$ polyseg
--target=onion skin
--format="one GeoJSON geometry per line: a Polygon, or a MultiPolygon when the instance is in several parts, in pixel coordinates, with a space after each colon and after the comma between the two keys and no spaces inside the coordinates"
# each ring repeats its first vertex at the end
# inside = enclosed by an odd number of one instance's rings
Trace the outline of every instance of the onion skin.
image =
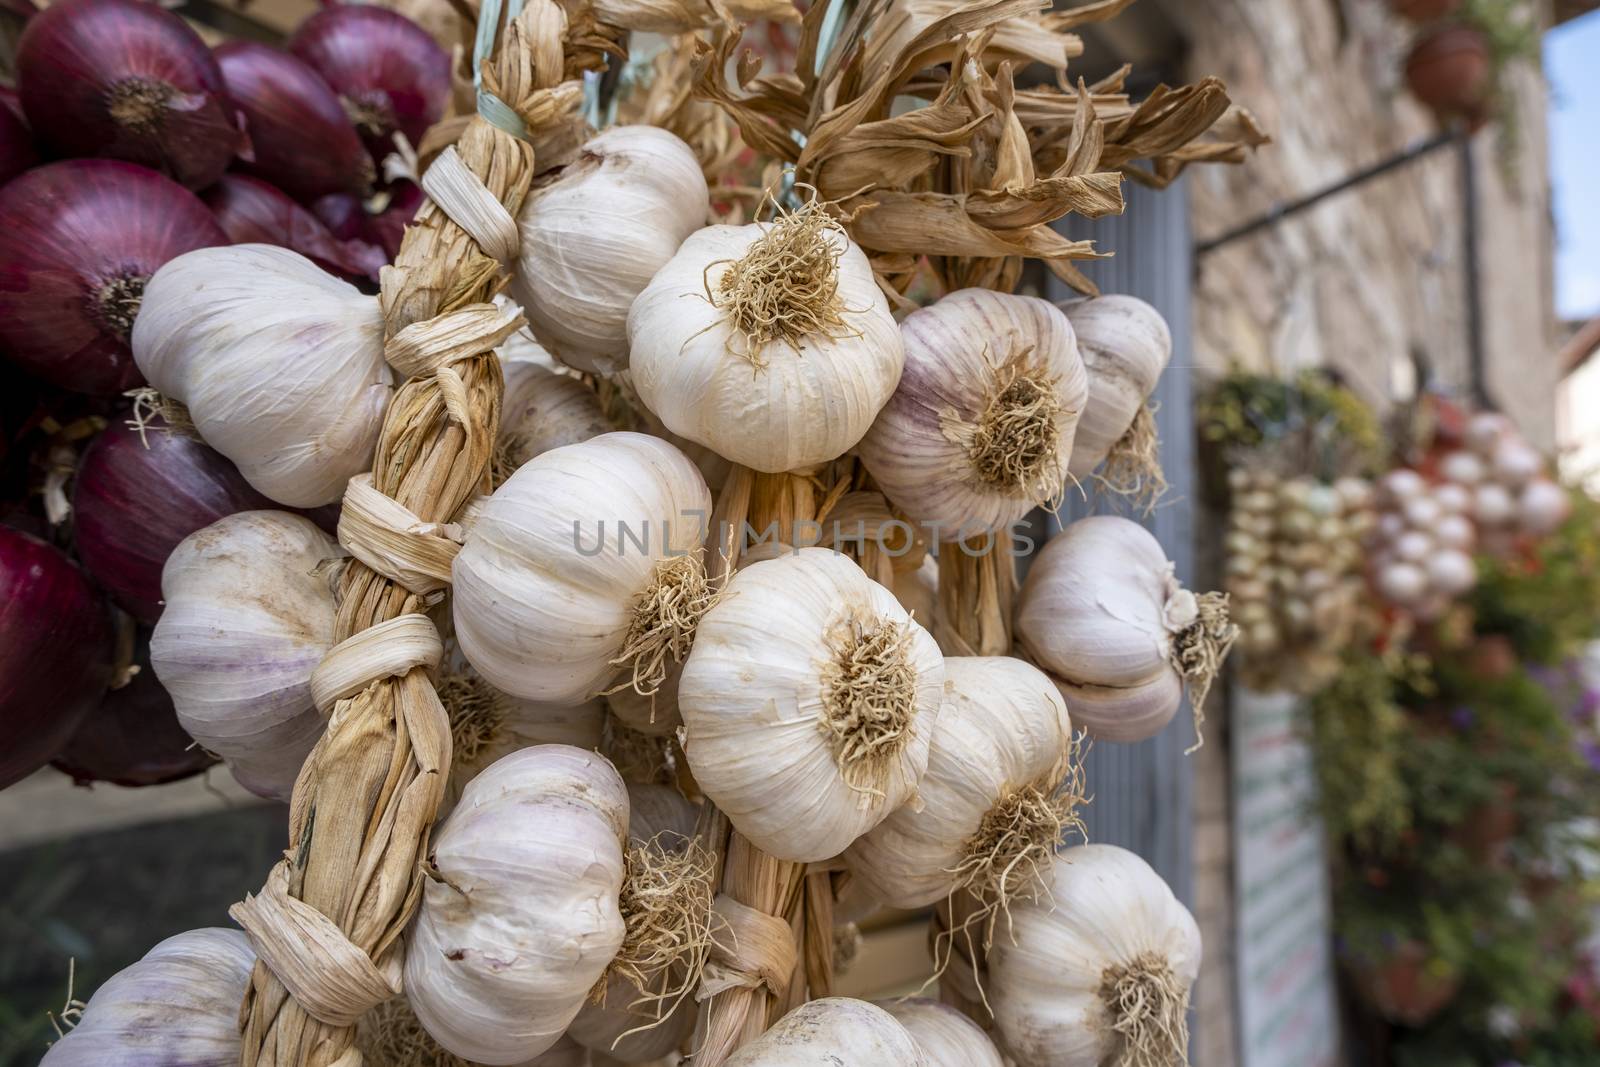
{"type": "Polygon", "coordinates": [[[173,782],[196,775],[218,761],[198,746],[178,723],[173,702],[150,667],[148,641],[141,640],[136,660],[140,670],[124,687],[108,691],[97,708],[89,713],[51,764],[83,786],[98,780],[127,787],[142,787],[173,782]]]}
{"type": "Polygon", "coordinates": [[[246,169],[304,203],[337,191],[365,195],[374,180],[375,169],[337,97],[313,70],[297,58],[263,44],[235,40],[214,49],[232,99],[243,114],[254,157],[246,169]]]}
{"type": "Polygon", "coordinates": [[[185,252],[227,243],[227,238],[198,197],[166,177],[134,164],[111,160],[67,160],[31,170],[0,188],[0,350],[20,367],[64,389],[113,396],[143,383],[128,346],[128,334],[148,277],[169,260],[185,252]]]}
{"type": "Polygon", "coordinates": [[[330,6],[306,19],[289,39],[288,50],[318,73],[337,95],[376,163],[395,151],[394,132],[402,133],[413,147],[419,144],[425,131],[441,118],[452,89],[449,57],[425,30],[398,12],[366,4],[330,6]]]}
{"type": "Polygon", "coordinates": [[[16,65],[21,100],[32,128],[61,155],[114,157],[153,168],[191,188],[200,188],[215,180],[245,143],[217,62],[198,35],[179,16],[144,0],[63,0],[31,19],[20,41],[16,65]]]}
{"type": "Polygon", "coordinates": [[[391,198],[388,205],[381,211],[367,218],[364,229],[365,239],[382,247],[391,262],[397,256],[406,226],[411,222],[422,205],[425,195],[419,185],[409,181],[399,181],[390,188],[391,198]]]}
{"type": "Polygon", "coordinates": [[[276,245],[297,251],[332,273],[375,281],[387,258],[381,249],[364,241],[338,241],[316,215],[267,182],[247,175],[228,174],[201,195],[233,244],[259,243],[276,245]]]}
{"type": "Polygon", "coordinates": [[[316,199],[311,205],[311,210],[335,238],[341,241],[362,238],[367,216],[361,199],[349,193],[333,193],[316,199]]]}
{"type": "Polygon", "coordinates": [[[103,695],[112,677],[112,631],[107,610],[88,580],[63,553],[44,542],[8,527],[0,527],[0,789],[10,785],[44,766],[66,742],[103,695]]]}
{"type": "Polygon", "coordinates": [[[0,185],[5,184],[37,163],[38,157],[31,133],[24,121],[7,107],[0,106],[0,185]]]}
{"type": "Polygon", "coordinates": [[[184,538],[228,515],[243,511],[273,509],[277,506],[251,487],[230,461],[195,438],[169,433],[160,422],[145,431],[144,437],[118,419],[101,431],[84,453],[75,484],[73,512],[78,553],[89,573],[124,609],[144,623],[155,623],[162,611],[161,575],[168,556],[184,538]]]}

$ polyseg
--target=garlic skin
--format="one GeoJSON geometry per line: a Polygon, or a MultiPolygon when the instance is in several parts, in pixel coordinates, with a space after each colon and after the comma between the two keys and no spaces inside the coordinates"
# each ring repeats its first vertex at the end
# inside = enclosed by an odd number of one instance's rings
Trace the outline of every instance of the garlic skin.
{"type": "Polygon", "coordinates": [[[757,1039],[734,1053],[725,1063],[725,1067],[816,1067],[820,1064],[839,1067],[935,1067],[905,1027],[882,1008],[867,1002],[844,997],[827,997],[808,1002],[787,1013],[757,1039]]]}
{"type": "Polygon", "coordinates": [[[943,542],[1011,526],[1035,506],[1059,497],[1080,416],[1089,395],[1089,381],[1071,323],[1059,309],[1044,300],[981,289],[963,289],[908,315],[900,327],[905,346],[905,367],[896,390],[857,447],[861,459],[889,499],[919,523],[938,523],[943,542]]]}
{"type": "Polygon", "coordinates": [[[1076,332],[1078,347],[1088,374],[1088,399],[1078,423],[1068,469],[1071,476],[1081,479],[1091,475],[1128,430],[1154,390],[1172,355],[1172,336],[1166,321],[1152,305],[1132,296],[1112,294],[1068,303],[1062,308],[1076,332]]]}
{"type": "Polygon", "coordinates": [[[532,361],[510,361],[501,363],[506,383],[495,455],[496,472],[502,482],[530,459],[556,448],[588,440],[613,430],[594,391],[579,378],[550,370],[532,361]]]}
{"type": "Polygon", "coordinates": [[[248,939],[240,930],[205,928],[181,933],[161,941],[139,960],[106,980],[89,1000],[79,1023],[51,1045],[41,1061],[41,1067],[236,1067],[241,1051],[238,1015],[256,957],[248,939]]]}
{"type": "Polygon", "coordinates": [[[853,562],[826,549],[810,548],[747,566],[733,576],[726,595],[702,619],[678,689],[685,751],[696,780],[706,795],[755,846],[780,859],[809,863],[833,857],[911,798],[928,765],[931,738],[943,698],[945,665],[934,639],[899,605],[890,591],[869,579],[853,562]],[[866,724],[853,723],[850,715],[870,699],[893,713],[866,724]]]}
{"type": "MultiPolygon", "coordinates": [[[[1067,706],[1049,678],[1037,668],[1013,657],[950,657],[945,659],[946,699],[934,727],[927,771],[918,784],[919,805],[903,805],[852,844],[845,854],[846,865],[876,899],[889,907],[913,909],[946,898],[960,886],[956,872],[967,857],[967,844],[979,833],[986,816],[1020,791],[1037,785],[1053,791],[1066,773],[1065,763],[1072,749],[1072,729],[1067,706]]],[[[1023,887],[1026,871],[1017,871],[1008,888],[1013,894],[1023,887]]]]}
{"type": "Polygon", "coordinates": [[[913,997],[899,1000],[883,1000],[875,1003],[906,1028],[926,1057],[929,1067],[1004,1067],[1000,1054],[986,1033],[958,1009],[931,998],[913,997]]]}
{"type": "Polygon", "coordinates": [[[623,853],[629,809],[626,787],[611,765],[596,754],[558,744],[523,749],[500,760],[469,782],[458,805],[435,834],[430,864],[437,874],[425,880],[422,903],[407,940],[403,985],[412,1008],[431,1036],[456,1056],[492,1067],[524,1063],[553,1046],[576,1015],[622,943],[625,926],[616,902],[624,877],[623,853]]]}
{"type": "Polygon", "coordinates": [[[782,472],[832,459],[856,445],[896,388],[905,358],[900,331],[876,282],[866,255],[837,228],[823,229],[820,238],[838,256],[835,269],[837,325],[790,339],[778,335],[755,346],[742,334],[735,306],[719,307],[714,301],[729,274],[772,232],[776,241],[789,232],[784,219],[773,225],[709,226],[691,235],[638,297],[628,315],[631,378],[643,402],[673,432],[709,448],[730,461],[764,472],[782,472]]]}
{"type": "Polygon", "coordinates": [[[520,698],[555,703],[579,704],[599,694],[619,671],[615,661],[633,625],[635,600],[651,588],[660,565],[697,553],[712,511],[710,494],[696,467],[669,443],[643,434],[616,432],[545,452],[522,466],[482,506],[453,565],[453,615],[460,647],[471,665],[495,687],[520,698]],[[626,524],[634,540],[625,536],[618,523],[626,524]]]}
{"type": "Polygon", "coordinates": [[[1525,532],[1538,536],[1549,535],[1559,528],[1571,514],[1572,504],[1566,489],[1544,478],[1536,478],[1525,485],[1519,494],[1517,505],[1520,525],[1525,532]]]}
{"type": "MultiPolygon", "coordinates": [[[[622,1063],[649,1063],[671,1054],[693,1027],[697,1009],[692,994],[682,998],[663,1022],[657,1023],[652,1004],[633,1006],[641,992],[627,979],[614,973],[608,977],[604,1003],[587,1002],[567,1029],[568,1039],[622,1063]]],[[[698,814],[697,806],[670,787],[654,784],[628,783],[630,805],[628,835],[630,845],[637,846],[654,840],[667,851],[681,852],[695,836],[698,814]]],[[[662,974],[651,991],[658,994],[670,991],[668,981],[681,981],[681,974],[662,974]]]]}
{"type": "Polygon", "coordinates": [[[671,132],[651,126],[634,125],[610,127],[584,143],[575,159],[551,183],[529,192],[518,221],[521,238],[518,267],[512,283],[513,296],[523,307],[535,335],[562,361],[586,372],[613,373],[628,366],[627,318],[633,301],[689,235],[705,224],[710,212],[708,187],[693,151],[671,132]]]}
{"type": "Polygon", "coordinates": [[[631,729],[650,737],[666,737],[675,733],[682,724],[678,695],[682,664],[676,664],[669,671],[659,690],[653,695],[641,695],[630,686],[626,686],[606,695],[605,702],[613,715],[631,729]]]}
{"type": "Polygon", "coordinates": [[[251,485],[273,500],[292,507],[312,507],[339,501],[349,478],[369,469],[391,390],[391,373],[384,361],[384,325],[378,301],[286,248],[246,244],[196,250],[169,261],[150,279],[131,336],[132,355],[148,382],[163,395],[184,404],[203,440],[234,462],[251,485]]]}
{"type": "MultiPolygon", "coordinates": [[[[1019,594],[1015,617],[1017,638],[1030,657],[1054,679],[1080,727],[1102,741],[1131,742],[1154,736],[1172,719],[1182,701],[1184,678],[1173,662],[1184,642],[1206,636],[1218,623],[1216,594],[1197,595],[1182,587],[1156,538],[1135,522],[1115,516],[1092,516],[1072,523],[1047,542],[1033,561],[1019,594]]],[[[1218,655],[1225,655],[1229,639],[1218,641],[1218,655]]],[[[1227,629],[1224,611],[1219,627],[1227,629]]]]}
{"type": "Polygon", "coordinates": [[[1182,1046],[1188,1041],[1185,1020],[1189,990],[1198,974],[1202,949],[1197,923],[1158,875],[1137,855],[1111,845],[1088,844],[1065,850],[1055,858],[1050,897],[1012,907],[1012,936],[996,936],[989,957],[989,994],[1001,1046],[1020,1067],[1093,1067],[1112,1062],[1187,1063],[1185,1049],[1157,1039],[1144,1046],[1148,1059],[1112,1060],[1121,1052],[1131,1052],[1112,1025],[1118,1021],[1115,1007],[1102,998],[1102,986],[1116,978],[1146,996],[1150,1013],[1139,1016],[1147,1036],[1167,1023],[1180,1032],[1182,1046]]]}
{"type": "Polygon", "coordinates": [[[302,763],[324,730],[324,719],[312,704],[310,676],[334,643],[336,603],[327,577],[316,572],[322,562],[342,557],[342,549],[308,519],[283,512],[255,511],[230,515],[184,539],[170,555],[161,576],[165,607],[151,637],[151,667],[172,698],[181,726],[203,747],[221,757],[244,788],[264,797],[288,799],[302,763]]]}

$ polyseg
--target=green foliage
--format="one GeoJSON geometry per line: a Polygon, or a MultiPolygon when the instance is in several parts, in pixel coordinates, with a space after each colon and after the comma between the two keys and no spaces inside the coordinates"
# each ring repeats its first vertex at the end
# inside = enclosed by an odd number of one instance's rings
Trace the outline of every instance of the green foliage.
{"type": "Polygon", "coordinates": [[[1218,381],[1200,402],[1197,415],[1200,439],[1227,453],[1270,448],[1297,471],[1330,480],[1341,475],[1373,470],[1385,457],[1381,428],[1369,405],[1356,394],[1315,371],[1307,371],[1290,380],[1235,371],[1218,381]]]}
{"type": "Polygon", "coordinates": [[[1478,633],[1503,635],[1511,640],[1520,658],[1542,664],[1557,664],[1595,636],[1600,602],[1600,505],[1583,493],[1573,491],[1573,512],[1557,533],[1539,541],[1524,556],[1480,562],[1480,580],[1470,599],[1478,633]]]}
{"type": "Polygon", "coordinates": [[[1393,1029],[1394,1062],[1402,1067],[1462,1067],[1508,1063],[1553,1067],[1600,1062],[1600,972],[1586,955],[1600,867],[1600,691],[1592,690],[1573,656],[1595,638],[1600,618],[1600,509],[1584,498],[1561,530],[1511,559],[1480,562],[1482,580],[1470,603],[1475,633],[1451,643],[1435,632],[1418,638],[1431,657],[1420,663],[1418,655],[1350,656],[1341,675],[1312,701],[1312,722],[1327,824],[1336,846],[1335,919],[1342,957],[1355,975],[1380,970],[1403,953],[1421,955],[1425,973],[1454,991],[1445,1009],[1419,1027],[1393,1029]],[[1507,670],[1484,644],[1509,641],[1517,656],[1507,670]]]}

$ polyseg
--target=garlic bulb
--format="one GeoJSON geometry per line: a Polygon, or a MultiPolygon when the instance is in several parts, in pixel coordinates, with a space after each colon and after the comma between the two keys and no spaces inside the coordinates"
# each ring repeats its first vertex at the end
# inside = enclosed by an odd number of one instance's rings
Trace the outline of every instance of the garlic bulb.
{"type": "Polygon", "coordinates": [[[1572,503],[1566,489],[1546,479],[1536,478],[1528,483],[1520,492],[1518,502],[1519,521],[1524,531],[1537,536],[1548,535],[1560,527],[1571,513],[1572,503]]]}
{"type": "Polygon", "coordinates": [[[1070,475],[1084,479],[1105,461],[1108,468],[1105,473],[1114,490],[1141,492],[1140,479],[1156,479],[1162,488],[1153,417],[1147,403],[1172,355],[1172,337],[1166,321],[1154,307],[1134,297],[1114,294],[1068,303],[1063,308],[1077,335],[1079,349],[1087,369],[1089,384],[1088,402],[1080,418],[1069,464],[1070,475]]]}
{"type": "Polygon", "coordinates": [[[943,659],[933,638],[898,604],[890,591],[872,581],[852,562],[823,548],[810,548],[744,567],[729,581],[728,594],[703,617],[678,688],[685,752],[694,777],[706,795],[754,845],[776,858],[803,862],[828,860],[911,798],[926,769],[945,679],[943,659]]]}
{"type": "Polygon", "coordinates": [[[1509,491],[1504,487],[1495,483],[1485,483],[1477,487],[1474,500],[1473,513],[1475,519],[1482,526],[1498,526],[1508,523],[1516,516],[1516,505],[1509,491]]]}
{"type": "Polygon", "coordinates": [[[107,979],[89,1000],[77,1025],[49,1047],[40,1067],[233,1067],[240,1058],[239,1011],[256,957],[245,934],[232,929],[206,928],[177,934],[157,944],[144,957],[107,979]]]}
{"type": "Polygon", "coordinates": [[[611,712],[629,728],[650,737],[667,737],[673,735],[682,724],[678,700],[678,693],[682,664],[677,662],[670,667],[658,690],[651,694],[641,694],[631,686],[625,686],[606,695],[605,702],[611,712]]]}
{"type": "Polygon", "coordinates": [[[534,333],[562,361],[583,370],[608,374],[628,367],[627,320],[630,306],[656,273],[671,258],[685,238],[705,224],[710,212],[708,187],[693,151],[672,133],[656,127],[635,125],[610,127],[584,143],[574,161],[563,168],[552,182],[530,192],[519,217],[521,239],[518,270],[512,283],[513,295],[524,309],[534,333]]]}
{"type": "Polygon", "coordinates": [[[1059,309],[1043,300],[980,289],[963,289],[911,314],[901,324],[906,364],[896,390],[858,445],[859,456],[888,498],[920,524],[938,524],[940,539],[950,541],[1010,526],[1035,507],[1061,498],[1078,421],[1088,396],[1088,380],[1071,324],[1059,309]]]}
{"type": "MultiPolygon", "coordinates": [[[[695,1005],[682,968],[662,968],[650,976],[648,994],[642,995],[630,977],[614,970],[608,977],[602,1001],[586,1003],[567,1030],[569,1039],[623,1063],[649,1063],[673,1052],[695,1024],[695,1005]]],[[[632,878],[639,877],[638,868],[647,864],[662,868],[660,884],[681,884],[685,879],[685,866],[701,865],[705,908],[700,914],[708,924],[712,874],[709,853],[692,851],[699,809],[676,790],[662,785],[629,783],[628,863],[632,878]]],[[[708,925],[689,930],[689,935],[709,943],[712,933],[708,925]]],[[[622,905],[625,920],[633,908],[625,882],[622,905]]]]}
{"type": "Polygon", "coordinates": [[[1081,772],[1073,766],[1074,745],[1067,707],[1049,678],[1033,666],[1012,657],[953,657],[945,659],[946,702],[934,726],[927,770],[918,786],[919,804],[902,806],[852,844],[844,856],[849,869],[882,904],[909,909],[931,904],[965,888],[993,905],[1031,894],[1067,830],[1081,827],[1074,809],[1084,800],[1081,772]]]}
{"type": "Polygon", "coordinates": [[[899,1000],[888,1000],[876,1002],[908,1031],[927,1059],[928,1067],[1004,1067],[998,1051],[986,1033],[958,1009],[930,998],[913,997],[899,1000]]]}
{"type": "MultiPolygon", "coordinates": [[[[368,1067],[404,1067],[408,1065],[426,1065],[430,1067],[471,1067],[467,1062],[444,1049],[423,1027],[403,995],[376,1006],[364,1015],[358,1025],[356,1045],[368,1067]]],[[[542,1053],[515,1067],[592,1067],[588,1050],[563,1036],[542,1053]]]]}
{"type": "Polygon", "coordinates": [[[1187,1012],[1189,995],[1201,961],[1201,938],[1194,918],[1143,859],[1116,846],[1092,844],[1069,849],[1056,856],[1048,898],[1013,908],[1011,936],[996,936],[989,958],[989,996],[1002,1049],[1021,1067],[1099,1067],[1104,1064],[1187,1064],[1187,1012]]]}
{"type": "Polygon", "coordinates": [[[259,510],[230,515],[187,537],[172,552],[163,569],[162,590],[166,606],[151,636],[151,666],[172,699],[181,725],[201,746],[222,758],[242,785],[259,795],[286,800],[303,762],[323,731],[324,719],[312,704],[310,675],[334,643],[335,606],[329,578],[319,572],[320,565],[342,555],[341,549],[308,519],[287,513],[259,510]]]}
{"type": "Polygon", "coordinates": [[[450,721],[452,744],[452,763],[443,815],[459,796],[464,786],[483,770],[508,754],[534,745],[559,744],[590,751],[601,745],[605,711],[604,701],[595,699],[574,705],[551,704],[512,697],[494,688],[462,662],[438,678],[438,695],[450,721]]]}
{"type": "Polygon", "coordinates": [[[556,703],[580,703],[600,693],[621,668],[633,667],[633,683],[643,693],[660,684],[670,659],[681,658],[699,613],[715,597],[706,579],[700,548],[711,510],[710,494],[696,467],[669,443],[641,434],[619,431],[543,453],[519,468],[482,506],[453,565],[453,615],[460,647],[471,665],[495,687],[521,698],[556,703]]]}
{"type": "Polygon", "coordinates": [[[1386,563],[1379,567],[1376,580],[1378,590],[1387,599],[1402,607],[1416,605],[1429,590],[1429,575],[1423,567],[1411,562],[1395,561],[1386,563]]]}
{"type": "Polygon", "coordinates": [[[736,1052],[725,1063],[725,1067],[814,1067],[821,1064],[837,1067],[935,1067],[904,1026],[883,1009],[867,1002],[837,996],[809,1001],[786,1014],[757,1039],[736,1052]]]}
{"type": "Polygon", "coordinates": [[[1156,538],[1133,521],[1113,516],[1094,516],[1074,522],[1046,543],[1032,563],[1019,594],[1015,619],[1018,640],[1036,662],[1054,677],[1078,724],[1100,739],[1132,742],[1156,735],[1172,718],[1181,703],[1184,680],[1191,684],[1191,703],[1199,720],[1207,690],[1238,632],[1228,618],[1226,595],[1215,593],[1196,595],[1182,587],[1156,538]]]}
{"type": "Polygon", "coordinates": [[[1452,549],[1440,549],[1430,554],[1424,565],[1431,588],[1447,596],[1457,596],[1470,590],[1476,583],[1477,573],[1471,557],[1461,551],[1452,549]]]}
{"type": "Polygon", "coordinates": [[[612,430],[594,390],[577,377],[552,371],[531,361],[504,362],[505,391],[494,459],[494,481],[497,486],[529,460],[555,448],[588,440],[612,430]]]}
{"type": "Polygon", "coordinates": [[[271,499],[292,507],[315,507],[341,499],[348,478],[369,469],[390,392],[391,373],[384,361],[384,326],[378,302],[292,251],[274,246],[247,244],[196,250],[169,261],[150,279],[130,337],[134,359],[151,386],[184,405],[202,439],[234,462],[248,482],[271,499]]]}
{"type": "Polygon", "coordinates": [[[631,379],[642,400],[670,430],[756,471],[781,472],[832,459],[856,445],[895,389],[905,359],[901,336],[865,254],[816,203],[766,224],[706,227],[691,235],[634,302],[628,317],[631,379]]]}
{"type": "Polygon", "coordinates": [[[1441,477],[1447,482],[1466,487],[1474,486],[1483,480],[1486,474],[1483,460],[1475,453],[1464,451],[1449,452],[1440,460],[1439,469],[1441,477]]]}
{"type": "Polygon", "coordinates": [[[597,754],[552,744],[524,749],[495,762],[468,784],[456,808],[436,831],[422,902],[406,944],[404,987],[419,1020],[443,1047],[466,1060],[488,1065],[520,1064],[552,1047],[574,1018],[624,941],[624,922],[617,903],[623,881],[628,795],[614,769],[597,754]]]}

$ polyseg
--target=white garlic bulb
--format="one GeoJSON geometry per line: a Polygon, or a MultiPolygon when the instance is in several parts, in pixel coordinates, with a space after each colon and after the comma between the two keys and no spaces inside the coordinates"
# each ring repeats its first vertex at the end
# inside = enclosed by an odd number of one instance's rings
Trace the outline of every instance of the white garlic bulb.
{"type": "Polygon", "coordinates": [[[598,695],[618,672],[620,655],[639,646],[664,675],[667,653],[687,642],[685,603],[703,606],[712,598],[699,552],[711,511],[711,497],[696,467],[669,443],[640,433],[615,432],[543,453],[519,468],[482,506],[453,565],[453,615],[460,647],[471,665],[495,687],[523,699],[576,704],[598,695]]]}
{"type": "Polygon", "coordinates": [[[520,240],[519,265],[511,287],[535,334],[562,361],[583,370],[608,374],[628,367],[627,317],[633,301],[689,235],[706,223],[710,211],[707,184],[693,151],[671,132],[653,126],[632,125],[607,128],[583,144],[575,160],[562,169],[552,182],[530,192],[519,217],[520,240]]]}
{"type": "Polygon", "coordinates": [[[232,929],[205,928],[181,933],[163,940],[138,961],[116,973],[99,987],[83,1009],[81,1021],[48,1048],[40,1067],[233,1067],[240,1058],[239,1011],[256,957],[245,934],[232,929]]]}
{"type": "Polygon", "coordinates": [[[1458,516],[1470,510],[1473,495],[1466,486],[1447,481],[1433,487],[1432,499],[1437,505],[1442,513],[1440,521],[1451,516],[1458,516]]]}
{"type": "Polygon", "coordinates": [[[230,515],[185,538],[169,556],[161,577],[165,607],[151,638],[151,666],[171,697],[181,725],[204,748],[222,758],[242,785],[259,795],[286,800],[304,760],[324,730],[324,721],[311,700],[310,676],[334,643],[335,606],[329,578],[320,572],[320,564],[342,556],[342,550],[308,519],[283,512],[257,511],[230,515]]]}
{"type": "Polygon", "coordinates": [[[574,705],[544,703],[514,697],[497,690],[461,660],[437,680],[438,695],[451,724],[452,760],[445,807],[441,807],[441,816],[447,812],[468,782],[490,765],[513,752],[536,745],[559,744],[592,751],[601,745],[606,704],[598,698],[574,705]]]}
{"type": "Polygon", "coordinates": [[[908,1031],[927,1059],[928,1067],[1004,1067],[998,1051],[986,1033],[958,1009],[930,998],[909,998],[876,1002],[908,1031]]]}
{"type": "MultiPolygon", "coordinates": [[[[681,968],[666,968],[652,978],[648,1000],[628,977],[615,971],[608,976],[602,1002],[589,1001],[566,1030],[569,1039],[623,1063],[651,1063],[673,1052],[695,1024],[695,1003],[690,989],[683,989],[684,974],[681,968]]],[[[628,835],[630,865],[637,865],[641,849],[655,849],[653,859],[682,858],[695,836],[699,808],[674,789],[661,785],[628,783],[630,805],[628,835]]]]}
{"type": "Polygon", "coordinates": [[[1411,606],[1420,601],[1429,589],[1428,573],[1417,563],[1395,561],[1381,564],[1378,568],[1376,582],[1379,592],[1387,599],[1401,606],[1411,606]]]}
{"type": "Polygon", "coordinates": [[[1012,908],[1010,936],[996,936],[989,957],[989,993],[1001,1046],[1020,1067],[1099,1067],[1103,1064],[1187,1064],[1187,1011],[1190,990],[1201,964],[1201,938],[1194,918],[1146,862],[1131,852],[1109,845],[1091,844],[1068,849],[1055,858],[1050,898],[1012,908]]]}
{"type": "Polygon", "coordinates": [[[1509,522],[1516,516],[1516,504],[1509,491],[1504,487],[1495,483],[1486,483],[1478,486],[1475,493],[1473,512],[1474,517],[1481,526],[1499,526],[1509,522]]]}
{"type": "Polygon", "coordinates": [[[909,616],[890,591],[869,579],[853,561],[821,548],[809,548],[744,567],[730,581],[727,595],[703,617],[678,688],[685,752],[696,781],[737,830],[763,851],[780,859],[807,862],[831,858],[911,798],[928,764],[930,742],[943,696],[944,663],[934,639],[909,616]]]}
{"type": "Polygon", "coordinates": [[[1465,487],[1473,486],[1484,480],[1486,473],[1484,461],[1477,455],[1468,451],[1454,451],[1446,454],[1440,461],[1439,468],[1440,476],[1448,482],[1465,487]]]}
{"type": "Polygon", "coordinates": [[[1495,479],[1509,488],[1515,489],[1523,486],[1542,472],[1545,463],[1541,454],[1518,435],[1508,435],[1497,444],[1491,458],[1491,465],[1495,479]]]}
{"type": "Polygon", "coordinates": [[[1525,532],[1538,536],[1548,535],[1560,527],[1571,514],[1572,504],[1568,491],[1555,483],[1543,478],[1536,478],[1528,483],[1520,492],[1517,505],[1520,525],[1525,532]]]}
{"type": "Polygon", "coordinates": [[[384,361],[384,325],[378,302],[291,250],[267,245],[246,244],[196,250],[170,260],[150,280],[131,334],[131,348],[139,369],[154,389],[184,405],[202,439],[233,461],[250,484],[275,501],[294,507],[311,507],[340,500],[348,479],[369,469],[390,394],[391,373],[384,361]]]}
{"type": "Polygon", "coordinates": [[[504,362],[505,391],[494,460],[497,485],[531,459],[555,448],[591,439],[612,430],[594,390],[575,376],[556,372],[530,361],[504,362]]]}
{"type": "Polygon", "coordinates": [[[1077,725],[1105,741],[1136,741],[1155,735],[1171,720],[1181,703],[1184,680],[1192,684],[1191,702],[1199,713],[1206,690],[1238,632],[1228,620],[1226,595],[1211,593],[1197,595],[1182,587],[1155,536],[1133,521],[1113,516],[1094,516],[1074,522],[1045,544],[1031,565],[1018,597],[1015,620],[1018,641],[1061,689],[1077,725]]]}
{"type": "Polygon", "coordinates": [[[1434,529],[1434,537],[1438,544],[1446,548],[1464,550],[1470,550],[1475,540],[1475,529],[1471,521],[1463,515],[1451,513],[1442,517],[1434,529]]]}
{"type": "Polygon", "coordinates": [[[1472,559],[1466,553],[1453,549],[1440,549],[1429,555],[1424,564],[1431,588],[1447,596],[1457,596],[1470,590],[1476,584],[1477,574],[1472,559]]]}
{"type": "Polygon", "coordinates": [[[466,1060],[488,1065],[521,1064],[553,1046],[576,1015],[623,943],[624,925],[617,903],[624,876],[623,856],[629,805],[626,787],[614,769],[599,755],[553,744],[524,749],[501,759],[470,781],[454,811],[437,830],[421,905],[408,937],[403,987],[419,1020],[443,1047],[466,1060]]]}
{"type": "Polygon", "coordinates": [[[1043,300],[980,289],[963,289],[912,313],[901,324],[906,363],[898,387],[857,447],[860,457],[887,497],[919,523],[938,524],[941,540],[951,541],[1010,526],[1035,506],[1056,501],[1064,491],[1067,462],[1090,387],[1070,322],[1059,309],[1043,300]]]}
{"type": "Polygon", "coordinates": [[[1427,483],[1420,473],[1408,468],[1398,468],[1388,472],[1380,479],[1379,486],[1386,498],[1399,506],[1405,501],[1427,492],[1427,483]]]}
{"type": "Polygon", "coordinates": [[[1497,446],[1503,437],[1516,432],[1508,417],[1496,412],[1480,412],[1473,415],[1468,421],[1465,437],[1467,445],[1483,457],[1492,457],[1497,446]]]}
{"type": "Polygon", "coordinates": [[[852,844],[844,856],[849,869],[881,903],[898,908],[917,908],[946,898],[959,889],[969,889],[985,901],[1004,901],[1036,891],[1033,873],[1047,865],[1067,829],[1078,823],[1074,806],[1083,800],[1081,781],[1073,781],[1073,738],[1067,707],[1048,676],[1020,659],[1001,657],[952,657],[945,659],[946,702],[934,726],[928,767],[918,786],[919,804],[902,806],[852,844]]]}
{"type": "Polygon", "coordinates": [[[1172,339],[1168,324],[1154,307],[1134,297],[1114,294],[1068,303],[1063,308],[1077,334],[1078,346],[1088,372],[1089,393],[1073,445],[1069,470],[1074,477],[1085,478],[1102,463],[1135,423],[1171,357],[1172,339]]]}
{"type": "Polygon", "coordinates": [[[935,1067],[908,1031],[886,1011],[868,1002],[840,997],[829,997],[811,1001],[787,1013],[757,1039],[737,1051],[725,1063],[725,1067],[815,1067],[820,1064],[841,1067],[935,1067]]]}
{"type": "Polygon", "coordinates": [[[691,235],[634,302],[628,318],[631,378],[642,400],[671,431],[757,471],[782,472],[833,459],[856,445],[896,388],[905,356],[900,333],[865,255],[816,204],[767,224],[709,226],[691,235]]]}

